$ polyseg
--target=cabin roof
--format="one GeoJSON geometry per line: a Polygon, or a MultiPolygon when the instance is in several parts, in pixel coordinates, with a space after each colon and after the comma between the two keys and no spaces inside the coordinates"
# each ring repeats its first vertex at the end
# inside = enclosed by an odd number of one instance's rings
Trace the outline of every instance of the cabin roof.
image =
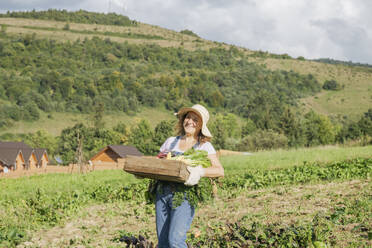
{"type": "Polygon", "coordinates": [[[21,150],[16,148],[1,148],[0,151],[0,161],[4,164],[8,166],[9,166],[13,165],[16,161],[18,154],[21,153],[23,159],[23,155],[21,150]]]}

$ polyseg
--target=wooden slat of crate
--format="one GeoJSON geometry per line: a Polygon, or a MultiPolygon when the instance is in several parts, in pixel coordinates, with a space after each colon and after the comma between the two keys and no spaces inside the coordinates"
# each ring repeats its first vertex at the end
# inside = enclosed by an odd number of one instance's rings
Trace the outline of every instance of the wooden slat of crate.
{"type": "MultiPolygon", "coordinates": [[[[155,157],[144,157],[132,156],[128,156],[124,161],[124,171],[129,173],[148,178],[163,180],[168,181],[181,182],[185,182],[189,176],[189,172],[187,170],[187,165],[180,161],[173,160],[159,159],[155,157]]],[[[117,162],[122,163],[121,160],[117,162]]]]}

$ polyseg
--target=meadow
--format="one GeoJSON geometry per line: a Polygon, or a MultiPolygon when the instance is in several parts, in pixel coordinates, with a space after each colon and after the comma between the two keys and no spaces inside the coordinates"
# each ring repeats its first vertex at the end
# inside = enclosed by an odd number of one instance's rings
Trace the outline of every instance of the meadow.
{"type": "MultiPolygon", "coordinates": [[[[321,147],[308,149],[264,151],[242,156],[233,155],[220,157],[226,172],[226,177],[217,181],[218,189],[217,197],[209,201],[200,203],[192,226],[188,236],[188,242],[194,247],[323,247],[371,247],[372,202],[371,198],[372,146],[351,148],[331,147],[321,147]]],[[[147,186],[147,180],[139,180],[120,170],[109,170],[80,174],[50,174],[12,179],[0,179],[0,247],[123,247],[123,236],[136,237],[142,236],[149,242],[156,243],[153,205],[146,202],[145,193],[147,186]]]]}
{"type": "MultiPolygon", "coordinates": [[[[62,130],[68,127],[74,126],[78,123],[82,123],[87,126],[93,126],[93,114],[69,113],[63,113],[53,112],[51,113],[41,113],[39,121],[31,122],[17,122],[11,127],[6,129],[0,130],[0,135],[7,133],[13,134],[30,133],[36,132],[40,130],[44,130],[48,133],[54,136],[60,135],[62,130]]],[[[130,126],[135,125],[146,116],[146,118],[153,129],[161,120],[173,120],[174,118],[171,112],[163,109],[153,109],[143,107],[140,112],[133,115],[129,115],[121,112],[105,114],[104,119],[105,127],[111,128],[120,123],[125,123],[130,126]]]]}

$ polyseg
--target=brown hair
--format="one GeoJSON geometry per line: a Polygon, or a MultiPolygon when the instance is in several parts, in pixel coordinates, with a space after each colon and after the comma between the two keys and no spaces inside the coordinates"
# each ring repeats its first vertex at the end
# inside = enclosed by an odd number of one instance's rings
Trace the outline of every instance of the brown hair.
{"type": "MultiPolygon", "coordinates": [[[[187,112],[182,115],[183,116],[178,116],[178,121],[175,127],[176,133],[177,135],[181,136],[185,135],[185,131],[183,125],[183,123],[185,119],[188,112],[187,112]]],[[[206,142],[211,142],[211,137],[207,137],[202,134],[201,129],[200,130],[198,136],[198,141],[202,144],[206,142]]],[[[200,120],[203,120],[200,118],[199,116],[200,120]]]]}

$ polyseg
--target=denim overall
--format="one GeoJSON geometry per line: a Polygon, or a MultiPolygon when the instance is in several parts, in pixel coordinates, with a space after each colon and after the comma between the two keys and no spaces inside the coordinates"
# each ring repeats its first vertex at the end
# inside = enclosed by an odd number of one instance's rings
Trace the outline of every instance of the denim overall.
{"type": "MultiPolygon", "coordinates": [[[[186,239],[186,234],[189,229],[193,219],[195,210],[185,198],[181,205],[174,209],[172,206],[173,195],[178,183],[164,181],[160,181],[159,187],[157,187],[155,208],[156,210],[156,225],[158,240],[158,248],[187,248],[186,239]]],[[[181,136],[177,136],[175,140],[171,143],[169,151],[172,151],[175,147],[181,136]]],[[[172,152],[172,155],[182,155],[182,152],[172,152]]],[[[195,148],[199,145],[199,142],[192,147],[195,148]]]]}

